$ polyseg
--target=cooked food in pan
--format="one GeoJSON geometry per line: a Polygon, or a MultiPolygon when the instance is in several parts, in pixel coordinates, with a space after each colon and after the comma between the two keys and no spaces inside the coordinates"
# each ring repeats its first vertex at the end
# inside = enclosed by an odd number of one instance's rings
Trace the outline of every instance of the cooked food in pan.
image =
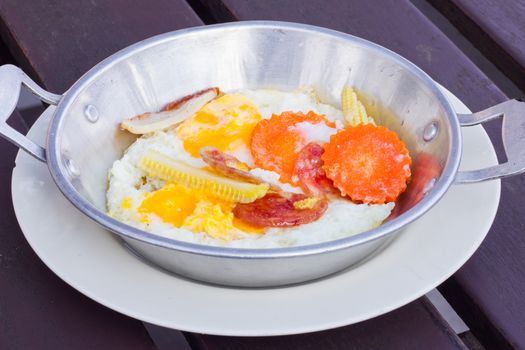
{"type": "Polygon", "coordinates": [[[390,214],[399,195],[405,190],[411,174],[411,160],[406,147],[396,134],[375,122],[350,86],[345,86],[341,94],[341,110],[320,101],[313,90],[303,89],[291,92],[272,90],[243,90],[225,94],[217,88],[202,90],[170,103],[158,112],[145,113],[123,121],[120,128],[139,136],[109,171],[107,206],[109,215],[121,221],[149,232],[174,239],[203,244],[247,248],[271,248],[303,245],[338,239],[371,229],[381,224],[390,214]]]}

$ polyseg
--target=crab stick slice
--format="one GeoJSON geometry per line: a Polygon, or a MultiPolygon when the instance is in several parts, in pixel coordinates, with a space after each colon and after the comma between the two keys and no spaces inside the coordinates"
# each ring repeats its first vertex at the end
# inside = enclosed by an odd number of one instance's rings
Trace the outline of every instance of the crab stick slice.
{"type": "Polygon", "coordinates": [[[334,186],[339,189],[342,195],[350,197],[352,201],[362,203],[380,204],[393,201],[406,189],[408,180],[411,174],[411,160],[407,149],[404,144],[395,133],[382,126],[375,126],[371,124],[359,124],[355,126],[348,126],[331,137],[330,142],[324,146],[325,151],[321,157],[326,176],[333,181],[334,186]]]}

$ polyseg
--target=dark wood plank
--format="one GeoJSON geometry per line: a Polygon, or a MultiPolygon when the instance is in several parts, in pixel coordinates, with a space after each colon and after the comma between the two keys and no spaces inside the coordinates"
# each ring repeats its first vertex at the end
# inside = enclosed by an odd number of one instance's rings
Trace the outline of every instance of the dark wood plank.
{"type": "Polygon", "coordinates": [[[153,1],[133,0],[118,0],[106,1],[102,0],[80,1],[56,0],[49,1],[43,0],[30,1],[10,0],[1,0],[0,5],[0,32],[15,57],[25,71],[51,91],[59,93],[64,91],[92,66],[118,50],[143,39],[165,32],[187,27],[202,25],[201,21],[184,0],[157,0],[153,1]]]}
{"type": "Polygon", "coordinates": [[[473,257],[448,281],[444,284],[440,290],[462,317],[469,325],[473,332],[488,348],[501,349],[525,349],[525,219],[522,211],[525,206],[525,175],[502,180],[502,189],[500,205],[493,225],[487,237],[473,257]]]}
{"type": "MultiPolygon", "coordinates": [[[[75,4],[74,8],[84,8],[68,18],[61,11],[63,3],[56,7],[56,2],[49,4],[37,3],[37,9],[33,11],[34,3],[21,11],[16,11],[16,2],[6,1],[0,4],[0,17],[4,25],[2,33],[9,41],[12,51],[24,64],[25,68],[31,69],[35,77],[43,82],[50,90],[61,92],[66,88],[82,73],[101,58],[109,55],[111,50],[100,52],[99,41],[109,45],[119,40],[119,33],[125,39],[136,41],[132,36],[138,34],[132,29],[124,34],[119,31],[120,27],[111,25],[113,16],[120,18],[115,9],[124,11],[130,3],[116,6],[91,2],[97,6],[106,6],[102,11],[109,11],[111,15],[103,16],[104,20],[93,19],[92,22],[83,22],[84,16],[95,16],[92,11],[86,11],[85,4],[75,4]],[[88,41],[89,45],[77,45],[76,41],[92,28],[87,23],[100,24],[99,28],[104,28],[104,34],[88,41]],[[38,20],[43,13],[49,16],[58,23],[56,29],[53,24],[33,26],[33,22],[38,20]],[[91,55],[101,56],[81,69],[81,64],[76,63],[76,59],[91,59],[91,55]],[[50,39],[53,45],[46,45],[47,50],[35,51],[35,47],[50,39]],[[60,54],[49,57],[50,49],[62,49],[63,58],[60,54]],[[60,38],[72,40],[68,45],[61,45],[60,38]],[[62,71],[68,64],[72,65],[71,72],[63,73],[62,71]],[[55,78],[59,72],[65,76],[64,81],[55,78]],[[77,55],[69,56],[68,50],[72,50],[77,55]],[[44,31],[43,35],[31,31],[44,31]],[[74,21],[79,21],[83,24],[74,25],[74,21]],[[110,36],[112,40],[106,40],[105,35],[110,36]],[[30,31],[24,28],[29,23],[30,31]],[[27,14],[32,15],[32,20],[28,19],[27,14]],[[61,25],[64,19],[67,25],[61,25]],[[55,8],[49,12],[48,7],[55,8]],[[31,36],[39,37],[38,41],[31,36]],[[15,18],[14,22],[8,18],[15,18]],[[70,35],[69,30],[75,33],[70,35]]],[[[375,11],[366,4],[360,4],[360,13],[369,13],[368,20],[365,15],[361,18],[345,17],[345,24],[341,18],[343,14],[351,14],[355,4],[335,3],[335,7],[325,2],[312,5],[308,2],[289,2],[300,10],[282,11],[282,2],[277,3],[269,1],[264,3],[280,15],[274,15],[275,19],[286,19],[322,25],[345,31],[345,26],[355,23],[360,23],[356,31],[351,33],[365,37],[359,31],[370,34],[369,39],[390,47],[411,59],[428,71],[431,66],[447,67],[451,61],[443,59],[442,52],[448,52],[452,47],[452,54],[458,53],[435,28],[431,32],[431,36],[420,35],[420,29],[429,25],[423,17],[412,9],[391,20],[387,20],[394,5],[398,6],[399,2],[380,3],[374,2],[375,11]],[[396,23],[405,23],[403,31],[395,36],[396,23]],[[386,26],[384,32],[390,32],[390,37],[386,34],[378,34],[378,26],[386,26]],[[410,40],[404,38],[411,36],[421,39],[410,44],[410,40]],[[412,52],[408,54],[403,53],[403,47],[410,47],[412,52]],[[317,16],[327,10],[329,15],[321,15],[319,22],[317,16]],[[412,34],[405,28],[414,25],[412,34]],[[384,16],[378,16],[377,10],[384,16]],[[374,40],[375,35],[381,40],[374,40]],[[372,25],[375,21],[379,25],[372,25]],[[340,19],[334,22],[333,18],[340,19]]],[[[449,72],[438,72],[433,76],[439,81],[450,87],[476,109],[482,108],[504,98],[497,88],[470,66],[466,65],[462,66],[463,60],[459,58],[459,63],[449,72]],[[483,98],[477,98],[475,91],[484,90],[483,98]],[[455,80],[451,79],[455,75],[460,78],[455,80]]],[[[271,13],[259,12],[254,18],[271,18],[271,13]]],[[[409,3],[403,3],[401,7],[403,11],[410,7],[409,3]]],[[[258,4],[251,2],[250,6],[257,8],[262,2],[258,4]]],[[[139,27],[144,27],[144,23],[138,18],[139,27]]],[[[132,16],[122,16],[126,18],[138,19],[132,16]]],[[[230,19],[238,18],[230,13],[230,19]]],[[[219,13],[218,17],[225,18],[223,14],[219,13]]],[[[446,57],[456,59],[453,55],[446,57]]],[[[130,43],[114,48],[120,48],[130,43]]],[[[156,26],[150,21],[149,25],[156,26]]]]}
{"type": "MultiPolygon", "coordinates": [[[[0,5],[0,33],[20,66],[50,91],[62,93],[77,79],[95,64],[118,50],[143,39],[165,32],[203,24],[185,0],[158,0],[151,2],[136,0],[92,1],[43,0],[33,1],[1,0],[0,5]]],[[[12,211],[9,180],[14,158],[14,148],[10,148],[10,153],[3,151],[4,147],[10,147],[2,140],[3,195],[1,205],[8,208],[2,212],[1,236],[7,236],[6,244],[2,243],[2,254],[0,258],[6,268],[2,269],[0,281],[8,286],[0,289],[0,341],[8,342],[0,349],[45,348],[54,349],[83,348],[87,349],[106,348],[116,349],[125,348],[134,349],[155,348],[142,323],[109,310],[84,297],[54,276],[38,259],[24,240],[12,211]]],[[[177,331],[157,330],[151,326],[153,340],[159,341],[158,348],[166,348],[164,344],[178,344],[179,348],[185,346],[183,335],[177,331]],[[164,331],[164,339],[159,338],[160,331],[164,331]],[[165,340],[171,336],[170,343],[165,340]]]]}
{"type": "Polygon", "coordinates": [[[196,347],[209,350],[222,349],[228,350],[245,349],[257,350],[268,349],[282,350],[289,349],[351,349],[355,350],[364,349],[403,349],[407,350],[416,349],[440,350],[445,349],[467,349],[452,330],[444,325],[443,321],[433,306],[424,299],[420,299],[402,308],[379,317],[353,325],[317,333],[312,333],[290,336],[244,338],[240,337],[225,337],[202,335],[196,347]]]}
{"type": "MultiPolygon", "coordinates": [[[[356,0],[340,1],[336,0],[303,2],[299,0],[252,2],[240,0],[201,0],[215,16],[218,21],[258,19],[286,20],[320,25],[366,38],[389,48],[408,58],[457,95],[473,110],[479,110],[506,99],[505,95],[490,82],[488,78],[408,1],[372,1],[356,0]]],[[[489,346],[500,348],[513,346],[525,348],[525,237],[523,233],[525,225],[522,209],[525,205],[525,176],[502,180],[502,195],[501,204],[494,224],[487,238],[474,256],[443,288],[444,294],[467,321],[476,336],[489,346]]],[[[500,126],[496,122],[485,125],[500,157],[504,154],[499,134],[500,126]]]]}
{"type": "MultiPolygon", "coordinates": [[[[33,252],[20,230],[14,214],[11,198],[11,175],[17,148],[1,138],[0,141],[0,208],[0,349],[127,349],[156,349],[141,323],[112,311],[94,302],[72,289],[50,271],[33,252]]],[[[20,131],[25,133],[27,129],[16,111],[10,119],[10,124],[20,131]]]]}
{"type": "Polygon", "coordinates": [[[174,349],[179,350],[190,350],[191,348],[186,337],[190,334],[174,330],[163,327],[158,326],[144,322],[144,326],[145,326],[150,336],[159,350],[170,350],[174,349]]]}
{"type": "MultiPolygon", "coordinates": [[[[520,177],[502,180],[502,195],[498,214],[488,237],[470,261],[451,279],[439,288],[453,306],[468,323],[478,338],[489,348],[506,349],[516,348],[525,349],[525,268],[525,235],[525,222],[521,208],[525,205],[525,178],[520,177]]],[[[489,0],[475,1],[452,0],[446,1],[430,0],[433,6],[443,13],[460,31],[504,73],[525,91],[525,1],[521,0],[514,1],[506,0],[493,1],[489,0]]]]}
{"type": "Polygon", "coordinates": [[[460,0],[428,0],[432,5],[441,12],[488,58],[521,89],[525,92],[525,0],[480,0],[476,1],[460,0]]]}
{"type": "Polygon", "coordinates": [[[316,0],[312,1],[294,0],[269,0],[263,1],[229,0],[199,0],[206,5],[217,21],[250,20],[261,19],[290,21],[317,25],[349,33],[375,42],[403,55],[428,73],[436,80],[456,94],[470,107],[476,110],[488,107],[506,99],[503,93],[445,36],[407,0],[400,1],[396,0],[316,0]]]}

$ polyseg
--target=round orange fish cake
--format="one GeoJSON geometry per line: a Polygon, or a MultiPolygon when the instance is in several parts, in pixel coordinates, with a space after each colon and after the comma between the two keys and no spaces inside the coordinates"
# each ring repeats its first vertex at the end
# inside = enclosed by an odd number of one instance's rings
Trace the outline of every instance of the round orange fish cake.
{"type": "Polygon", "coordinates": [[[411,161],[408,151],[403,143],[395,133],[382,126],[375,126],[371,124],[360,124],[356,126],[350,126],[331,136],[329,143],[325,145],[325,151],[322,157],[324,163],[323,168],[328,178],[333,180],[334,186],[340,190],[342,195],[346,195],[356,202],[379,204],[395,201],[399,194],[405,190],[411,173],[410,169],[411,161]]]}
{"type": "Polygon", "coordinates": [[[305,114],[301,112],[284,112],[278,115],[274,115],[269,119],[261,120],[254,129],[251,140],[251,153],[256,165],[264,169],[274,171],[280,174],[281,181],[291,183],[295,183],[292,178],[299,151],[306,145],[306,141],[299,131],[292,129],[297,124],[303,122],[308,122],[312,124],[316,124],[323,123],[330,127],[335,128],[335,124],[327,120],[324,115],[319,115],[313,112],[309,112],[305,114]]]}

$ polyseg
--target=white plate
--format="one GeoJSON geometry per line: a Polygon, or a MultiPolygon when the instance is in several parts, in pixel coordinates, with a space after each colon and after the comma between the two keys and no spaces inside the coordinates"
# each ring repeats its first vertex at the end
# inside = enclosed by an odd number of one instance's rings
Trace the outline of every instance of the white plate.
{"type": "MultiPolygon", "coordinates": [[[[404,233],[376,257],[357,267],[315,282],[291,287],[267,289],[235,289],[202,284],[172,275],[145,263],[127,251],[119,240],[76,210],[62,195],[52,181],[45,165],[31,158],[23,152],[19,152],[13,173],[12,188],[14,208],[22,230],[33,249],[49,268],[70,285],[94,300],[112,309],[132,317],[161,326],[201,333],[242,336],[256,336],[293,334],[327,329],[362,321],[395,309],[420,297],[444,281],[463,265],[479,246],[491,226],[499,203],[500,183],[496,181],[472,185],[454,185],[446,195],[430,212],[406,229],[404,233]]],[[[496,164],[496,156],[488,137],[481,127],[463,128],[464,146],[463,170],[496,164]]],[[[29,132],[29,136],[43,144],[52,109],[48,109],[29,132]]],[[[467,108],[451,94],[447,94],[458,112],[468,113],[467,108]]]]}

